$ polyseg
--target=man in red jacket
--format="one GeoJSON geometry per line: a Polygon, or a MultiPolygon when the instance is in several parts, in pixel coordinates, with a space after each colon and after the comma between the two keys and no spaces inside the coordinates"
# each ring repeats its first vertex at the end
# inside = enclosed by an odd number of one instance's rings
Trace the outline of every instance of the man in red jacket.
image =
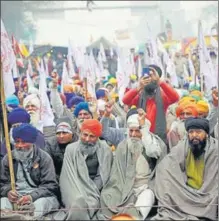
{"type": "Polygon", "coordinates": [[[179,97],[178,93],[168,84],[165,82],[160,80],[162,73],[161,69],[155,65],[149,65],[148,68],[143,68],[142,76],[140,80],[138,88],[129,90],[123,97],[123,103],[129,105],[129,106],[134,105],[140,108],[144,109],[147,114],[147,118],[150,120],[151,124],[150,131],[156,134],[166,143],[166,113],[168,106],[178,101],[179,97]]]}

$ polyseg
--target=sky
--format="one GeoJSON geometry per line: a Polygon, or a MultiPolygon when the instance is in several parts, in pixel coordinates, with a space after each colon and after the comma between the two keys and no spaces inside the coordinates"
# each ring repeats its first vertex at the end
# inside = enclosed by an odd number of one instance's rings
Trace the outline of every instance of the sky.
{"type": "MultiPolygon", "coordinates": [[[[103,35],[111,41],[115,38],[115,30],[125,29],[127,28],[131,29],[137,25],[139,21],[139,17],[132,16],[129,10],[122,9],[124,10],[93,10],[92,12],[77,10],[79,11],[65,11],[65,20],[44,20],[46,19],[41,20],[39,19],[37,23],[38,27],[38,33],[36,43],[41,44],[45,44],[50,43],[50,44],[67,46],[68,41],[69,37],[75,45],[87,45],[90,43],[90,39],[96,40],[103,35]]],[[[96,1],[96,7],[100,6],[124,6],[132,4],[144,4],[151,5],[158,4],[158,1],[114,1],[96,1]]],[[[181,1],[181,7],[189,11],[193,10],[196,11],[204,6],[214,1],[181,1]]],[[[64,1],[65,7],[85,7],[86,3],[85,1],[64,1]]],[[[130,35],[131,37],[128,42],[123,41],[124,44],[136,44],[136,41],[132,35],[130,35]]]]}

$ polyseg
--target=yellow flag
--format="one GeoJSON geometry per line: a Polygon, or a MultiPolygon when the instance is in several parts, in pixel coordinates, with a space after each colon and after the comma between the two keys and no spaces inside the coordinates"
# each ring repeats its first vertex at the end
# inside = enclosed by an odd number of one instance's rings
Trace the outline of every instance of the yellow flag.
{"type": "Polygon", "coordinates": [[[29,52],[25,45],[22,43],[20,45],[19,43],[20,49],[20,50],[22,54],[24,57],[28,57],[29,56],[29,52]]]}

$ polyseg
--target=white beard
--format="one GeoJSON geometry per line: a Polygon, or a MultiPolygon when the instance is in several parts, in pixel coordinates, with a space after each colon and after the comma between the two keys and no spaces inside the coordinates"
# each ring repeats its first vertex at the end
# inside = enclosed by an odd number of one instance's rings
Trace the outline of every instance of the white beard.
{"type": "Polygon", "coordinates": [[[35,127],[37,128],[38,124],[39,124],[40,116],[39,112],[29,112],[31,119],[30,124],[35,127]]]}

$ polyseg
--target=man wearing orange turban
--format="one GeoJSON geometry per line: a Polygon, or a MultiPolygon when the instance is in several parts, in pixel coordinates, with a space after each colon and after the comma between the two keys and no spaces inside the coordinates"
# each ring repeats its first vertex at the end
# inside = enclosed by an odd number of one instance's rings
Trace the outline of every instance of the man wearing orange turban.
{"type": "Polygon", "coordinates": [[[186,133],[184,122],[187,118],[192,117],[197,117],[198,115],[198,111],[197,106],[195,103],[191,102],[183,102],[185,103],[181,103],[176,109],[176,112],[177,120],[173,122],[167,135],[170,149],[178,144],[179,141],[182,140],[186,133]]]}
{"type": "Polygon", "coordinates": [[[99,198],[101,190],[108,180],[110,175],[113,156],[110,148],[105,141],[98,140],[102,133],[102,125],[98,120],[94,119],[85,119],[81,125],[81,130],[80,137],[79,141],[70,144],[66,147],[60,179],[60,188],[62,196],[62,202],[66,208],[77,208],[77,210],[69,210],[67,216],[67,220],[90,220],[95,219],[94,216],[100,206],[99,198]],[[86,207],[86,210],[82,209],[86,207]]]}

